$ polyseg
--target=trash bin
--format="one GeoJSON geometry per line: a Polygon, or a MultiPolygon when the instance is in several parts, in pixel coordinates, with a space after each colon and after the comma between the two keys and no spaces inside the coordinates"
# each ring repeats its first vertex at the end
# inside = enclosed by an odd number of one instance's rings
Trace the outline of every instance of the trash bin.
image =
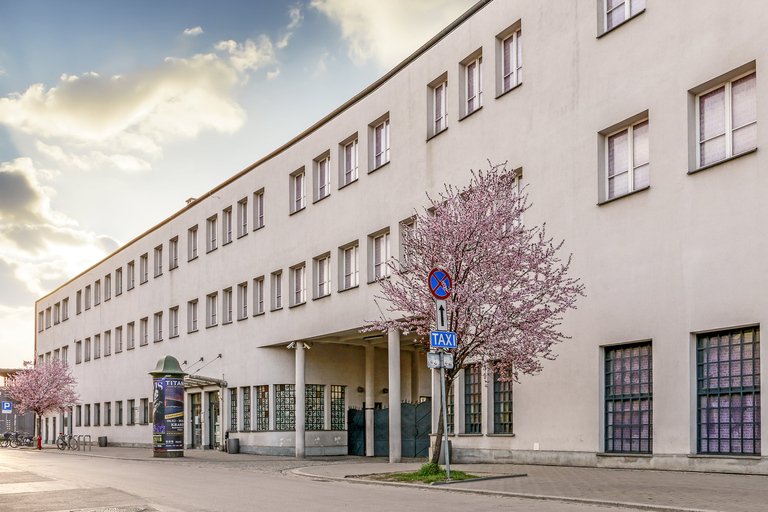
{"type": "Polygon", "coordinates": [[[238,454],[239,452],[239,438],[231,438],[227,440],[229,441],[227,446],[229,455],[230,454],[238,454]]]}
{"type": "Polygon", "coordinates": [[[98,446],[101,447],[107,447],[108,440],[107,436],[101,436],[99,437],[98,438],[98,446]]]}
{"type": "MultiPolygon", "coordinates": [[[[439,455],[439,459],[438,463],[441,465],[445,465],[445,455],[444,448],[441,444],[441,447],[439,455]]],[[[447,440],[448,453],[449,461],[452,461],[452,442],[451,440],[447,440]]]]}

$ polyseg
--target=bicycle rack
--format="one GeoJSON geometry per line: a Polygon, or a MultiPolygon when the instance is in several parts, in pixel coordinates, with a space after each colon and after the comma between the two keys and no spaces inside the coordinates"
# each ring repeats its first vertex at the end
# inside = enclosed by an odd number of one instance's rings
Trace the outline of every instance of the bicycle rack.
{"type": "Polygon", "coordinates": [[[91,436],[89,435],[77,435],[78,443],[78,450],[79,452],[82,446],[83,451],[85,451],[85,438],[87,438],[88,446],[89,450],[87,451],[92,451],[92,445],[91,436]]]}

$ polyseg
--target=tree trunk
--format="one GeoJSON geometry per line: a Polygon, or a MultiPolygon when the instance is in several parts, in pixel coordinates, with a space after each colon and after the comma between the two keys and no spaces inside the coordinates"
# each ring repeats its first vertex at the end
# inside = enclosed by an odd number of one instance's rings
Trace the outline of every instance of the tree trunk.
{"type": "MultiPolygon", "coordinates": [[[[438,398],[439,402],[439,406],[438,423],[436,435],[435,444],[430,462],[438,465],[440,454],[443,449],[442,443],[443,441],[444,425],[442,401],[443,397],[441,396],[438,398]]],[[[451,373],[446,374],[446,382],[445,386],[446,390],[446,404],[447,402],[447,396],[450,396],[454,379],[451,371],[451,373]]],[[[442,382],[440,388],[442,394],[442,382]]]]}

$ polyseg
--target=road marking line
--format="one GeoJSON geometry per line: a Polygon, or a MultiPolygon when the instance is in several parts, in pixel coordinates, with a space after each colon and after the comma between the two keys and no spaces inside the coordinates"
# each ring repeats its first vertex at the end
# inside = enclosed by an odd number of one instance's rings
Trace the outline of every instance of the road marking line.
{"type": "Polygon", "coordinates": [[[12,494],[34,492],[45,492],[83,488],[82,486],[75,484],[62,481],[52,480],[54,481],[42,481],[34,482],[14,483],[0,484],[0,495],[7,494],[12,494]]]}

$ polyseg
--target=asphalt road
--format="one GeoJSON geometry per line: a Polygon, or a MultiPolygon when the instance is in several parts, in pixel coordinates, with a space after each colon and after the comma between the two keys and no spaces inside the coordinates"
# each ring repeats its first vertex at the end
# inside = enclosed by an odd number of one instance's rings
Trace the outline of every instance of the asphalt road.
{"type": "Polygon", "coordinates": [[[471,495],[439,489],[409,488],[357,484],[296,476],[288,473],[290,469],[301,467],[302,462],[287,458],[257,463],[238,464],[178,459],[132,460],[71,456],[49,450],[41,451],[0,449],[0,510],[4,512],[59,512],[63,511],[114,512],[157,511],[161,512],[234,511],[397,511],[420,510],[460,511],[511,510],[518,512],[601,512],[639,510],[628,508],[620,508],[496,496],[471,495]]]}

